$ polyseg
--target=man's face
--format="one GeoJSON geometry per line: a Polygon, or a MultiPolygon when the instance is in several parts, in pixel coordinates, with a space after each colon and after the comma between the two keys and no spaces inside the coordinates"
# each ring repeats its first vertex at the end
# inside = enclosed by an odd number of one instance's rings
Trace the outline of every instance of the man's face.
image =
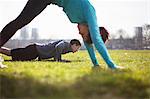
{"type": "Polygon", "coordinates": [[[80,48],[82,46],[74,44],[72,45],[71,46],[73,53],[77,52],[80,48]]]}
{"type": "Polygon", "coordinates": [[[88,41],[90,37],[89,38],[89,33],[88,26],[85,24],[78,24],[79,33],[82,37],[84,41],[88,41]]]}

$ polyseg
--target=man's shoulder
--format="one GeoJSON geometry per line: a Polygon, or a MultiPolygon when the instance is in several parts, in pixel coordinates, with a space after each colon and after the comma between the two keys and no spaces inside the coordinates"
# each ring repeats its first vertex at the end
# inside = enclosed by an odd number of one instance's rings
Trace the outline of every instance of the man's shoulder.
{"type": "Polygon", "coordinates": [[[64,40],[60,40],[56,43],[58,44],[55,44],[55,47],[61,46],[63,48],[68,47],[70,44],[71,43],[64,40]]]}
{"type": "Polygon", "coordinates": [[[64,41],[62,40],[56,40],[49,42],[52,44],[59,44],[57,43],[64,41]]]}

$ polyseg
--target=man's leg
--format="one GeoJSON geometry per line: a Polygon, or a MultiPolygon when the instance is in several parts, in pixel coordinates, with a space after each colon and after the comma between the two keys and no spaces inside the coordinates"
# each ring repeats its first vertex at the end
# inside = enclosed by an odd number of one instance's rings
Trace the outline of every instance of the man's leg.
{"type": "Polygon", "coordinates": [[[11,56],[11,49],[5,47],[1,47],[0,49],[0,53],[8,56],[11,56]]]}
{"type": "Polygon", "coordinates": [[[47,5],[51,3],[52,0],[28,0],[28,1],[22,12],[20,14],[16,19],[6,25],[2,30],[0,34],[0,47],[4,45],[16,32],[18,29],[22,29],[21,28],[29,23],[38,15],[45,9],[47,5]]]}
{"type": "Polygon", "coordinates": [[[36,45],[35,44],[31,44],[31,45],[26,46],[28,47],[23,48],[19,48],[11,50],[11,54],[13,62],[14,61],[30,61],[35,59],[39,56],[38,55],[36,48],[36,45]]]}

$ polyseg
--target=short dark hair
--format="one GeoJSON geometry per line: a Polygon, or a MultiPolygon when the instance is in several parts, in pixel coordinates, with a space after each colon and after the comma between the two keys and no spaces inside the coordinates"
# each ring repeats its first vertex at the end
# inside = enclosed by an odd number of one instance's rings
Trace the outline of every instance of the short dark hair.
{"type": "Polygon", "coordinates": [[[81,45],[80,41],[76,39],[72,39],[70,42],[71,45],[76,44],[78,47],[78,45],[81,46],[81,45]]]}

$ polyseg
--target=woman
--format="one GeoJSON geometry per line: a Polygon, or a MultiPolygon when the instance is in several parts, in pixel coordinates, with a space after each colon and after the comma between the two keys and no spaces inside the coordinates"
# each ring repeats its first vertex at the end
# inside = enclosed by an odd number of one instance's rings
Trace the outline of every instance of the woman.
{"type": "MultiPolygon", "coordinates": [[[[26,5],[20,15],[14,20],[6,25],[2,30],[0,36],[0,47],[4,45],[16,32],[16,31],[29,23],[46,8],[47,5],[52,4],[58,5],[58,6],[63,8],[63,10],[66,14],[71,22],[73,23],[77,23],[79,26],[79,31],[81,34],[83,30],[84,32],[84,26],[88,26],[88,29],[93,43],[98,51],[102,56],[105,61],[110,68],[117,68],[116,64],[114,63],[110,57],[102,39],[99,33],[99,29],[98,27],[96,13],[94,8],[91,4],[89,0],[28,0],[27,4],[26,5]]],[[[86,47],[88,51],[94,66],[98,66],[98,62],[95,56],[95,54],[93,49],[91,46],[93,45],[90,45],[85,42],[84,42],[86,47]]]]}

